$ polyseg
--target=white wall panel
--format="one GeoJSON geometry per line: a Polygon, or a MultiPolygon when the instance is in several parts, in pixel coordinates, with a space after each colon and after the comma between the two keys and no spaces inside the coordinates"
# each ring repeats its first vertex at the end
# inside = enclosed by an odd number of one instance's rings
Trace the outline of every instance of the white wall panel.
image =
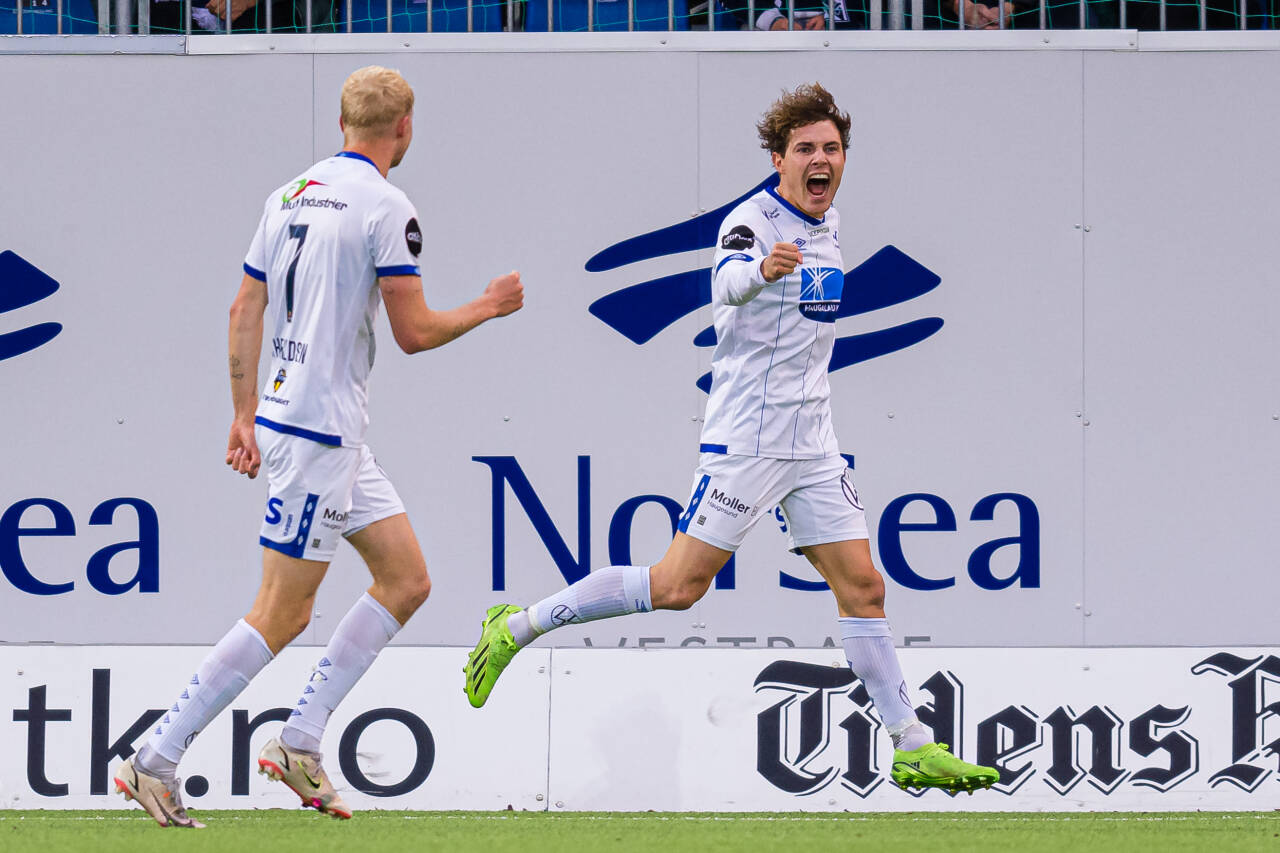
{"type": "MultiPolygon", "coordinates": [[[[263,195],[336,147],[338,86],[349,70],[372,61],[402,68],[417,92],[415,147],[392,177],[416,201],[428,240],[423,267],[428,304],[446,308],[473,298],[493,275],[519,267],[527,285],[527,308],[438,351],[410,358],[397,352],[383,320],[369,441],[401,491],[436,579],[432,601],[401,635],[400,643],[469,645],[484,607],[503,599],[526,602],[563,585],[563,571],[607,565],[627,500],[648,494],[684,504],[694,465],[708,351],[692,341],[711,321],[706,308],[689,311],[638,345],[588,312],[595,300],[641,282],[705,267],[711,253],[696,247],[589,272],[586,261],[616,243],[698,217],[738,197],[769,174],[752,125],[781,87],[821,78],[855,117],[853,147],[840,199],[846,269],[890,243],[942,278],[929,293],[839,322],[842,337],[938,318],[942,327],[919,343],[833,373],[836,424],[868,507],[882,565],[886,509],[909,494],[933,495],[904,509],[901,524],[932,522],[940,505],[956,517],[954,532],[901,532],[903,557],[917,578],[955,583],[935,592],[908,588],[890,573],[889,608],[898,635],[945,645],[1266,643],[1275,548],[1269,531],[1280,459],[1275,331],[1280,312],[1267,239],[1274,191],[1275,96],[1264,89],[1280,53],[1106,53],[1077,50],[722,51],[691,46],[677,51],[480,51],[160,57],[0,56],[0,113],[7,117],[0,152],[11,165],[0,215],[0,242],[62,283],[55,295],[0,317],[0,335],[39,322],[61,322],[64,331],[42,348],[0,362],[7,467],[0,481],[0,515],[35,497],[66,507],[61,536],[14,535],[55,521],[39,506],[0,525],[2,640],[95,643],[213,642],[248,607],[256,583],[263,484],[237,480],[221,464],[229,413],[225,374],[226,314],[263,195]],[[102,594],[88,583],[86,565],[103,549],[139,538],[131,509],[91,525],[97,506],[124,497],[145,501],[158,516],[159,593],[102,594]],[[990,521],[970,518],[984,498],[1024,495],[1038,520],[1039,542],[997,551],[995,577],[1008,576],[1020,556],[1039,560],[1040,584],[985,590],[966,568],[976,549],[1019,532],[1019,513],[1005,500],[990,521]],[[525,475],[551,523],[539,530],[502,481],[503,526],[494,516],[494,470],[477,456],[525,475]],[[15,552],[41,582],[76,584],[57,596],[22,592],[15,552]],[[505,560],[504,589],[494,589],[495,540],[505,560]],[[564,542],[559,568],[543,541],[564,542]]],[[[827,593],[779,588],[781,575],[817,579],[766,518],[738,555],[734,587],[718,589],[690,612],[640,616],[558,632],[562,645],[824,645],[836,627],[827,593]]],[[[368,577],[349,548],[337,558],[303,642],[322,643],[368,577]]],[[[667,511],[651,502],[634,513],[629,560],[656,561],[670,537],[667,511]]],[[[138,550],[127,548],[109,563],[116,583],[130,579],[138,550]]]]}
{"type": "MultiPolygon", "coordinates": [[[[311,104],[311,59],[299,56],[229,58],[0,56],[0,112],[9,131],[0,135],[0,154],[9,165],[0,215],[0,251],[12,250],[62,283],[58,292],[34,306],[0,317],[5,333],[39,321],[63,323],[62,333],[40,349],[0,362],[5,414],[0,433],[9,450],[0,487],[0,507],[33,497],[54,498],[71,512],[75,536],[22,537],[21,551],[33,573],[50,583],[75,582],[74,591],[56,596],[32,596],[0,582],[0,600],[8,614],[0,633],[6,641],[124,642],[215,639],[252,600],[260,557],[254,530],[261,519],[259,489],[228,477],[223,464],[231,408],[226,383],[226,312],[239,284],[240,263],[267,192],[297,172],[311,158],[311,104]],[[110,527],[89,526],[92,510],[105,500],[137,496],[155,507],[160,522],[160,594],[103,596],[86,584],[86,563],[100,547],[138,538],[133,512],[121,509],[110,527]]],[[[32,508],[22,526],[48,526],[49,512],[32,508]]],[[[117,557],[118,580],[128,579],[134,551],[117,557]]]]}
{"type": "Polygon", "coordinates": [[[1276,195],[1280,188],[1274,152],[1280,137],[1280,94],[1265,87],[1238,97],[1240,83],[1280,71],[1280,53],[1228,55],[1174,53],[1086,56],[1086,244],[1085,310],[1087,435],[1086,450],[1086,640],[1091,644],[1136,643],[1267,642],[1278,561],[1271,539],[1277,510],[1276,483],[1280,475],[1280,377],[1280,282],[1272,257],[1276,195]]]}

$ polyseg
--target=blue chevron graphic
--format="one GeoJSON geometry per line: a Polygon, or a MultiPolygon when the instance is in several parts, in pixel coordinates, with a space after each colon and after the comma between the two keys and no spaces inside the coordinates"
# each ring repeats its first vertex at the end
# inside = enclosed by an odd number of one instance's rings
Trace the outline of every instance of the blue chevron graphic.
{"type": "MultiPolygon", "coordinates": [[[[707,267],[660,277],[624,287],[596,299],[588,308],[590,313],[637,345],[644,345],[673,323],[711,302],[711,269],[707,267]]],[[[887,245],[846,273],[837,320],[908,302],[937,288],[942,278],[893,245],[887,245]]],[[[735,206],[767,186],[777,186],[776,173],[732,201],[695,218],[624,240],[597,253],[584,264],[588,272],[603,272],[644,260],[713,247],[721,222],[735,206]]],[[[945,323],[940,317],[929,317],[873,332],[837,338],[828,369],[835,371],[913,346],[937,333],[945,323]]],[[[714,346],[717,340],[713,326],[700,331],[693,341],[696,347],[714,346]]],[[[711,375],[707,372],[694,383],[705,392],[710,391],[711,375]]]]}
{"type": "Polygon", "coordinates": [[[586,262],[586,271],[601,272],[617,268],[634,262],[713,246],[721,223],[733,208],[767,186],[777,186],[780,181],[776,172],[750,190],[727,204],[690,220],[650,232],[628,239],[602,250],[586,262]]]}
{"type": "MultiPolygon", "coordinates": [[[[34,304],[50,296],[60,288],[58,282],[12,251],[6,250],[0,253],[0,313],[5,313],[34,304]]],[[[61,324],[49,322],[38,324],[0,335],[0,361],[18,356],[35,349],[49,342],[63,330],[61,324]]]]}

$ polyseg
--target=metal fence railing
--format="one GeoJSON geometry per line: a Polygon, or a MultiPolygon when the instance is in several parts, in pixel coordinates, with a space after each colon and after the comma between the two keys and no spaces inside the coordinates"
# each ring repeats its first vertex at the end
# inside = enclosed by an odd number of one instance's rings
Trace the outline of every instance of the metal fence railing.
{"type": "Polygon", "coordinates": [[[1085,29],[1190,30],[1267,30],[1280,28],[1280,0],[0,0],[0,34],[65,34],[403,32],[489,32],[650,31],[983,29],[1020,30],[1085,29]]]}

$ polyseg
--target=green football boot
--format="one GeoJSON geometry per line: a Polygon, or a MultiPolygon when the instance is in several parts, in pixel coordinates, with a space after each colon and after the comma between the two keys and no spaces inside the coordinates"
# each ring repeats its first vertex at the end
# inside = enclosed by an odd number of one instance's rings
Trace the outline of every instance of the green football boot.
{"type": "Polygon", "coordinates": [[[519,649],[507,624],[509,617],[523,609],[514,605],[506,604],[490,607],[482,624],[482,634],[475,648],[470,654],[464,670],[466,678],[464,690],[471,705],[479,709],[485,704],[498,678],[519,649]]]}
{"type": "Polygon", "coordinates": [[[943,789],[953,794],[963,791],[971,794],[974,790],[988,788],[999,781],[999,772],[994,768],[967,763],[950,753],[947,744],[930,743],[912,751],[895,750],[891,776],[895,784],[904,789],[934,787],[943,789]]]}

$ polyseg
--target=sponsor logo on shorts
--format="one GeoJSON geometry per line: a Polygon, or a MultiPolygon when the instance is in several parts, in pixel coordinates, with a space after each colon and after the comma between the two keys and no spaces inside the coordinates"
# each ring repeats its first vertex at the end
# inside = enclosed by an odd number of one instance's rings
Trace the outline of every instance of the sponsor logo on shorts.
{"type": "Polygon", "coordinates": [[[264,519],[265,523],[272,525],[280,523],[282,516],[281,511],[284,501],[280,498],[270,498],[267,503],[267,513],[264,519]]]}
{"type": "Polygon", "coordinates": [[[348,517],[348,512],[339,512],[325,507],[322,514],[321,526],[334,530],[340,530],[344,527],[348,517]]]}
{"type": "Polygon", "coordinates": [[[847,500],[852,506],[860,511],[864,509],[856,489],[849,474],[847,468],[841,478],[841,485],[843,493],[847,500]]]}
{"type": "Polygon", "coordinates": [[[287,515],[282,533],[283,536],[288,537],[291,531],[294,519],[294,515],[291,513],[287,515]]]}
{"type": "Polygon", "coordinates": [[[740,514],[746,514],[753,508],[737,498],[712,487],[710,498],[713,503],[711,507],[736,518],[740,514]]]}
{"type": "MultiPolygon", "coordinates": [[[[268,394],[264,394],[262,398],[265,401],[275,403],[286,406],[288,406],[291,402],[287,399],[281,398],[268,394]]],[[[283,382],[283,378],[279,381],[283,382]]]]}
{"type": "Polygon", "coordinates": [[[278,391],[287,378],[287,374],[285,368],[280,368],[273,382],[273,391],[278,391]]]}

